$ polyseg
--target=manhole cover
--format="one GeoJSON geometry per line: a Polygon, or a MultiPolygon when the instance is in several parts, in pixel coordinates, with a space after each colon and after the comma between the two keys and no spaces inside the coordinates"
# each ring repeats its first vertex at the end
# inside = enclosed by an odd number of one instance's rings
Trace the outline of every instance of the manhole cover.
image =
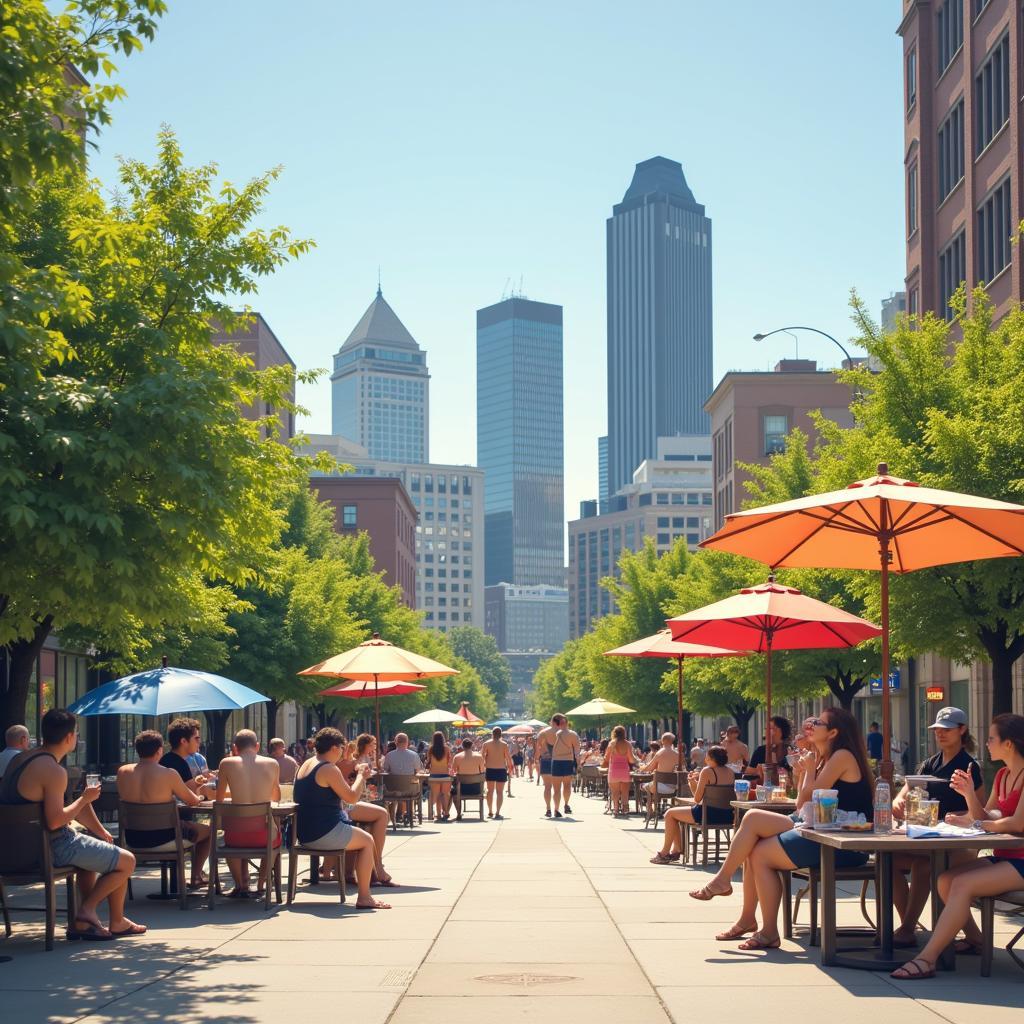
{"type": "Polygon", "coordinates": [[[413,971],[406,969],[391,969],[386,972],[381,983],[383,987],[405,987],[409,985],[412,979],[413,971]]]}
{"type": "Polygon", "coordinates": [[[479,976],[474,979],[485,983],[499,984],[526,988],[548,984],[570,982],[578,979],[573,976],[565,976],[526,972],[518,973],[498,974],[479,976]]]}

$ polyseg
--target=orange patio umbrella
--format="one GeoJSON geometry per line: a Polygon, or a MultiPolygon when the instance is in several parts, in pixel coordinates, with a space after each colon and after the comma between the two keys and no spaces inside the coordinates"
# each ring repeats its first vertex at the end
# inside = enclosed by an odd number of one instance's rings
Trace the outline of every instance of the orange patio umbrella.
{"type": "Polygon", "coordinates": [[[1012,503],[925,487],[890,475],[886,463],[879,463],[876,476],[853,483],[847,488],[727,515],[724,526],[701,545],[746,556],[771,566],[881,570],[881,591],[883,742],[882,776],[892,780],[891,739],[889,624],[889,575],[967,560],[1018,556],[1024,553],[1024,507],[1012,503]]]}
{"type": "MultiPolygon", "coordinates": [[[[789,650],[852,647],[863,641],[881,635],[879,627],[842,609],[810,597],[796,589],[778,584],[770,574],[767,583],[743,589],[736,595],[667,620],[673,639],[703,641],[729,649],[766,654],[766,720],[770,720],[772,705],[772,652],[777,649],[789,650]]],[[[766,725],[766,767],[775,768],[774,753],[766,725]]]]}
{"type": "Polygon", "coordinates": [[[673,658],[677,663],[677,716],[679,735],[677,740],[678,748],[678,768],[683,768],[684,748],[688,745],[683,732],[684,711],[683,702],[683,665],[686,657],[713,657],[734,656],[750,652],[738,651],[673,640],[670,629],[663,629],[652,635],[605,652],[605,656],[619,656],[637,658],[653,657],[664,658],[673,658]]]}
{"type": "Polygon", "coordinates": [[[355,647],[299,672],[299,676],[320,676],[362,681],[363,687],[336,687],[322,692],[326,695],[353,697],[374,697],[377,740],[377,759],[379,763],[381,740],[379,698],[386,695],[395,695],[399,692],[413,692],[424,687],[413,685],[412,689],[400,690],[393,686],[389,691],[386,684],[412,684],[413,680],[459,674],[457,670],[426,657],[396,646],[383,639],[375,632],[370,639],[355,647]]]}

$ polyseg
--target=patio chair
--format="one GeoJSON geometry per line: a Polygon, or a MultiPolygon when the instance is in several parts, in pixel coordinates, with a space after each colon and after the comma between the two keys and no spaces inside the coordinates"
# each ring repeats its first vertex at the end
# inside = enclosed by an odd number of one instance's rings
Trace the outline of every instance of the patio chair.
{"type": "Polygon", "coordinates": [[[216,840],[211,842],[209,878],[209,909],[214,910],[218,881],[218,862],[221,857],[260,861],[265,867],[265,910],[269,911],[271,903],[271,874],[273,879],[277,902],[282,903],[280,847],[273,846],[277,831],[270,802],[246,804],[214,802],[212,808],[211,831],[216,840]],[[220,831],[226,829],[227,823],[245,821],[250,825],[265,824],[267,838],[266,847],[245,847],[224,845],[219,836],[220,831]]]}
{"type": "Polygon", "coordinates": [[[657,823],[662,816],[664,805],[670,804],[678,792],[678,777],[674,771],[656,771],[651,784],[653,792],[648,794],[645,812],[644,828],[647,829],[651,822],[657,823]],[[671,792],[664,793],[660,791],[671,786],[671,792]]]}
{"type": "Polygon", "coordinates": [[[457,808],[457,816],[462,817],[463,803],[478,800],[480,821],[484,821],[485,781],[485,775],[481,773],[473,775],[455,775],[452,798],[457,808]],[[463,785],[471,785],[475,783],[479,784],[479,794],[462,795],[462,789],[463,785]]]}
{"type": "Polygon", "coordinates": [[[64,879],[67,889],[67,917],[69,930],[73,925],[77,910],[74,867],[55,867],[52,863],[48,829],[46,829],[42,803],[0,806],[0,833],[3,837],[0,847],[0,906],[3,912],[6,937],[12,934],[10,915],[5,886],[43,884],[45,897],[45,951],[53,951],[56,923],[56,882],[64,879]]]}
{"type": "MultiPolygon", "coordinates": [[[[808,940],[809,946],[818,946],[820,942],[819,922],[818,918],[819,906],[820,867],[815,866],[808,868],[799,868],[789,872],[780,872],[783,884],[783,934],[790,940],[793,936],[793,927],[799,912],[800,904],[805,893],[809,896],[810,917],[808,940]],[[806,885],[792,896],[792,878],[804,881],[806,885]]],[[[873,859],[861,867],[836,867],[835,872],[837,881],[861,881],[860,906],[862,916],[872,930],[878,917],[879,890],[876,865],[873,859]],[[873,921],[867,909],[867,893],[870,882],[875,884],[875,917],[873,921]]]]}
{"type": "MultiPolygon", "coordinates": [[[[154,804],[135,803],[120,801],[118,809],[118,845],[134,854],[137,863],[159,863],[161,871],[161,894],[168,895],[168,868],[173,866],[176,873],[179,906],[181,910],[187,909],[187,896],[186,853],[194,848],[194,843],[183,838],[177,806],[174,801],[154,804]],[[124,838],[128,829],[141,830],[174,829],[174,839],[160,847],[147,849],[130,846],[124,838]]],[[[129,888],[129,896],[133,897],[129,888]]]]}
{"type": "Polygon", "coordinates": [[[319,858],[338,857],[338,866],[337,877],[339,892],[339,899],[342,904],[346,902],[345,865],[345,848],[334,850],[314,849],[301,845],[296,838],[289,850],[289,867],[287,889],[287,901],[289,905],[293,903],[296,895],[298,872],[298,857],[303,856],[310,857],[310,881],[311,885],[318,877],[319,858]]]}
{"type": "MultiPolygon", "coordinates": [[[[996,910],[1000,909],[1011,917],[1018,918],[1024,917],[1024,890],[1017,890],[993,897],[987,897],[975,902],[981,908],[983,941],[980,973],[982,977],[990,977],[994,952],[994,918],[996,910]],[[1006,906],[998,909],[996,904],[1003,904],[1006,906]]],[[[1005,948],[1019,968],[1024,969],[1024,959],[1018,953],[1014,947],[1024,935],[1024,927],[1020,927],[1005,948]]]]}
{"type": "Polygon", "coordinates": [[[722,832],[726,833],[725,840],[725,850],[731,845],[732,831],[736,827],[735,816],[729,824],[708,824],[708,809],[713,808],[731,810],[731,803],[735,798],[735,786],[728,784],[713,784],[705,787],[700,805],[703,809],[701,823],[688,823],[686,827],[689,837],[683,840],[691,853],[691,864],[696,865],[698,846],[703,846],[702,863],[705,867],[708,863],[708,835],[713,832],[715,841],[715,863],[719,863],[721,859],[722,832]]]}
{"type": "Polygon", "coordinates": [[[587,764],[582,766],[579,776],[582,793],[586,796],[591,796],[599,793],[601,788],[601,781],[602,777],[599,768],[598,764],[587,764]]]}
{"type": "Polygon", "coordinates": [[[422,781],[418,776],[402,775],[388,773],[383,776],[382,785],[383,802],[391,818],[393,828],[397,830],[400,817],[404,811],[411,829],[413,826],[414,811],[418,821],[422,825],[422,781]]]}

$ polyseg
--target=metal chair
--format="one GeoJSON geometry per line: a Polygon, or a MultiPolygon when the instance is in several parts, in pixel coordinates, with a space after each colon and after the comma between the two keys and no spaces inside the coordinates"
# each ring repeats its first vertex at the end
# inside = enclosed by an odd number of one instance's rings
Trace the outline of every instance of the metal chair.
{"type": "Polygon", "coordinates": [[[480,821],[484,821],[484,804],[485,798],[484,793],[485,775],[481,773],[473,775],[468,774],[455,776],[453,799],[458,809],[457,813],[458,817],[462,817],[463,801],[478,800],[480,821]],[[463,795],[462,791],[463,785],[479,784],[479,793],[463,795]]]}
{"type": "Polygon", "coordinates": [[[265,889],[265,910],[269,911],[271,903],[271,873],[273,878],[278,905],[282,902],[280,853],[281,846],[274,847],[274,841],[278,832],[272,811],[272,804],[268,802],[245,804],[214,802],[212,810],[211,832],[215,839],[210,846],[209,895],[209,908],[214,909],[218,878],[218,861],[220,857],[262,861],[266,868],[265,889]],[[258,822],[265,825],[267,838],[265,847],[246,847],[223,845],[217,837],[221,829],[229,831],[227,824],[240,821],[252,825],[258,822]]]}
{"type": "MultiPolygon", "coordinates": [[[[187,909],[186,852],[194,849],[194,843],[183,838],[177,806],[174,801],[154,804],[135,803],[120,801],[118,809],[118,845],[134,854],[137,863],[159,863],[161,868],[161,892],[167,894],[167,867],[173,865],[176,871],[179,906],[181,910],[187,909]],[[149,849],[130,846],[125,839],[128,830],[148,831],[174,829],[173,849],[161,848],[149,849]]],[[[165,846],[172,846],[169,841],[165,846]]]]}
{"type": "Polygon", "coordinates": [[[413,828],[413,817],[415,812],[418,822],[422,825],[422,780],[416,776],[388,773],[383,776],[382,785],[383,802],[389,813],[394,829],[397,830],[399,818],[404,808],[410,828],[413,828]]]}
{"type": "Polygon", "coordinates": [[[289,849],[289,867],[287,889],[287,901],[290,906],[295,900],[298,872],[298,857],[303,856],[310,857],[311,867],[311,885],[316,874],[314,867],[318,862],[320,858],[337,857],[338,861],[337,879],[339,890],[339,897],[342,904],[346,902],[345,867],[345,848],[340,848],[336,850],[313,849],[302,845],[296,840],[289,849]]]}
{"type": "Polygon", "coordinates": [[[724,809],[732,812],[731,803],[735,798],[735,786],[728,784],[712,784],[705,787],[700,805],[702,809],[701,820],[699,824],[695,822],[688,823],[686,827],[689,834],[686,843],[691,853],[691,864],[696,865],[698,846],[703,846],[702,863],[705,867],[708,863],[708,835],[713,832],[715,841],[715,863],[721,862],[721,852],[722,832],[726,833],[725,850],[731,845],[732,831],[736,826],[735,817],[727,824],[708,824],[708,809],[724,809]]]}
{"type": "Polygon", "coordinates": [[[67,917],[69,929],[73,927],[77,911],[74,866],[55,867],[52,862],[48,828],[46,826],[43,808],[41,804],[0,805],[0,833],[3,837],[0,847],[0,903],[3,913],[6,937],[10,937],[12,930],[5,886],[43,884],[45,896],[45,951],[53,951],[56,922],[56,881],[65,880],[67,888],[67,917]]]}
{"type": "MultiPolygon", "coordinates": [[[[982,977],[990,977],[994,952],[994,919],[997,903],[1006,904],[1005,914],[1017,918],[1024,917],[1024,890],[1017,890],[993,897],[987,897],[975,902],[981,908],[983,941],[980,973],[982,977]]],[[[1014,947],[1024,935],[1024,927],[1021,927],[1005,947],[1018,967],[1024,970],[1024,959],[1018,953],[1014,947]]]]}
{"type": "Polygon", "coordinates": [[[656,771],[650,784],[652,788],[648,795],[645,814],[644,825],[645,830],[652,821],[656,824],[662,815],[665,804],[670,804],[678,793],[679,778],[674,771],[656,771]],[[662,790],[671,786],[671,792],[662,793],[662,790]]]}
{"type": "MultiPolygon", "coordinates": [[[[820,942],[818,915],[819,903],[820,867],[814,866],[809,868],[799,868],[789,872],[780,872],[783,883],[783,933],[786,938],[793,938],[793,927],[799,911],[800,904],[805,893],[809,895],[810,918],[808,940],[809,946],[818,946],[820,942]],[[792,896],[792,877],[807,883],[802,889],[792,896]]],[[[876,927],[867,909],[867,898],[868,884],[873,882],[875,886],[875,921],[878,917],[879,889],[876,864],[873,859],[861,867],[836,867],[835,872],[837,881],[861,881],[860,908],[863,917],[872,930],[876,927]]]]}

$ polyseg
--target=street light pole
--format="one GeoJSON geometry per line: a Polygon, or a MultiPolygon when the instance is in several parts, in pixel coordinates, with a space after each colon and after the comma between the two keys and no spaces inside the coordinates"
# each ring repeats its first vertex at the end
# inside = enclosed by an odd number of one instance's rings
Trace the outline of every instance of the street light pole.
{"type": "Polygon", "coordinates": [[[786,328],[781,328],[765,333],[758,333],[753,336],[754,342],[759,342],[777,333],[788,333],[801,330],[808,331],[821,335],[827,338],[831,341],[839,348],[848,364],[848,368],[853,368],[853,361],[850,355],[844,346],[834,337],[826,332],[816,328],[804,326],[791,326],[786,328]]]}

